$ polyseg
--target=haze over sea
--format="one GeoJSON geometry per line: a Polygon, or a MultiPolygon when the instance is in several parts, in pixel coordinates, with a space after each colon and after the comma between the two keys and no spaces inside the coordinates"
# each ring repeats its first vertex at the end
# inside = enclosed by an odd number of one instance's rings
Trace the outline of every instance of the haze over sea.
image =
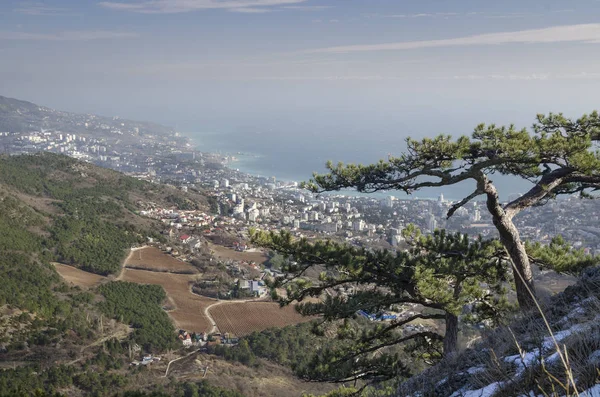
{"type": "MultiPolygon", "coordinates": [[[[325,119],[313,116],[313,121],[306,117],[299,117],[300,122],[289,122],[274,120],[260,120],[242,125],[231,124],[224,127],[214,127],[184,134],[191,138],[199,150],[236,156],[237,160],[230,167],[253,175],[270,177],[274,176],[277,180],[292,181],[308,181],[314,172],[322,173],[326,172],[325,164],[329,160],[335,162],[370,164],[382,159],[387,159],[388,155],[400,155],[405,148],[405,138],[409,136],[417,138],[425,136],[432,137],[442,132],[456,135],[469,134],[478,122],[451,121],[443,117],[421,120],[414,117],[405,117],[403,121],[392,123],[387,120],[359,120],[355,117],[350,117],[354,122],[340,122],[340,118],[336,118],[334,122],[329,122],[325,119]]],[[[393,195],[402,198],[437,198],[441,192],[448,199],[457,200],[472,192],[475,184],[469,182],[439,189],[426,189],[408,196],[398,191],[378,192],[375,196],[393,195]]],[[[507,200],[510,195],[526,192],[530,183],[516,179],[495,175],[491,178],[497,185],[503,200],[507,200]]]]}

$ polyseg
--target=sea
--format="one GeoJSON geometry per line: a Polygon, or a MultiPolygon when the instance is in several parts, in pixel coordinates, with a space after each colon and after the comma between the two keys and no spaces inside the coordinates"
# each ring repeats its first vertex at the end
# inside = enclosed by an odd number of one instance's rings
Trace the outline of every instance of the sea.
{"type": "MultiPolygon", "coordinates": [[[[314,173],[327,173],[325,165],[327,161],[361,164],[370,164],[402,153],[406,149],[404,137],[387,134],[335,134],[312,132],[291,133],[288,129],[284,133],[275,129],[263,130],[246,129],[239,131],[233,129],[220,131],[199,131],[182,133],[188,136],[199,151],[216,153],[233,156],[238,160],[228,165],[232,168],[256,176],[273,177],[282,181],[308,181],[314,173]]],[[[475,188],[475,184],[469,181],[455,185],[438,188],[429,188],[407,195],[403,192],[393,190],[380,192],[371,196],[380,198],[391,195],[401,199],[437,199],[442,193],[445,199],[459,200],[472,192],[475,188]]],[[[509,200],[530,189],[531,183],[516,178],[499,175],[490,175],[498,189],[502,200],[509,200]]],[[[343,191],[347,195],[356,195],[354,191],[343,191]]]]}

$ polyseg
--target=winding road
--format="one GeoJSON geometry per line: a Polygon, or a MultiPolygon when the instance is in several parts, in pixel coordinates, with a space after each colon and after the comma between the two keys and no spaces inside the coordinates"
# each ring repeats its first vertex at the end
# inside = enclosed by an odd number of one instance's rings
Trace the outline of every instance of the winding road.
{"type": "Polygon", "coordinates": [[[211,330],[210,330],[209,334],[215,333],[219,330],[214,319],[211,315],[209,311],[212,307],[217,306],[222,304],[233,303],[241,303],[254,302],[264,300],[264,297],[257,298],[241,300],[220,300],[204,308],[204,315],[210,322],[212,326],[211,330]]]}

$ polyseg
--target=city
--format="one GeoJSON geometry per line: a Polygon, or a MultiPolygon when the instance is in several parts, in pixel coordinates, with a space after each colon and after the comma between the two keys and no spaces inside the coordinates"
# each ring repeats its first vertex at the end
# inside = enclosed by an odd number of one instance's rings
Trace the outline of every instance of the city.
{"type": "MultiPolygon", "coordinates": [[[[71,132],[42,128],[25,132],[0,131],[0,145],[6,153],[15,154],[49,151],[63,154],[122,172],[143,180],[170,184],[184,191],[200,189],[213,197],[213,215],[198,223],[194,213],[175,219],[175,224],[186,229],[213,227],[228,227],[232,231],[245,234],[249,227],[258,227],[268,230],[290,230],[297,236],[313,238],[323,237],[334,238],[356,245],[382,248],[403,247],[401,232],[406,225],[413,224],[430,233],[437,228],[466,233],[472,236],[494,237],[497,232],[485,207],[485,203],[475,201],[460,209],[450,218],[445,218],[453,202],[441,196],[436,200],[403,198],[378,194],[377,198],[347,194],[322,194],[318,196],[300,188],[298,182],[278,181],[273,177],[257,177],[235,170],[235,156],[197,152],[187,138],[169,129],[114,118],[110,119],[89,115],[85,117],[57,111],[59,122],[71,132]]],[[[514,221],[525,241],[548,243],[553,236],[560,234],[575,247],[584,249],[587,254],[600,255],[599,202],[574,196],[553,201],[546,205],[519,214],[514,221]]],[[[53,110],[41,108],[52,114],[53,110]]]]}

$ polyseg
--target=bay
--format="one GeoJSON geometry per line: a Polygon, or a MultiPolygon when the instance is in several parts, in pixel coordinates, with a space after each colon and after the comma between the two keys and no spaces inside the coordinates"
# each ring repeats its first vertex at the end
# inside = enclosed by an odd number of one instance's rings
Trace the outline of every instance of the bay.
{"type": "MultiPolygon", "coordinates": [[[[230,167],[255,176],[274,177],[278,180],[287,181],[308,181],[314,172],[323,173],[327,172],[325,165],[327,161],[364,164],[370,164],[386,158],[390,155],[398,155],[405,150],[404,138],[386,133],[359,134],[355,133],[342,134],[316,130],[310,131],[296,131],[271,129],[216,130],[185,133],[200,151],[219,153],[223,155],[235,156],[237,160],[230,167]]],[[[459,200],[472,192],[476,185],[471,182],[464,182],[457,185],[428,189],[408,195],[398,191],[378,192],[375,197],[390,195],[400,198],[437,198],[441,193],[449,200],[459,200]]],[[[491,175],[491,179],[496,183],[502,200],[506,200],[528,190],[532,184],[518,178],[499,175],[491,175]]]]}

